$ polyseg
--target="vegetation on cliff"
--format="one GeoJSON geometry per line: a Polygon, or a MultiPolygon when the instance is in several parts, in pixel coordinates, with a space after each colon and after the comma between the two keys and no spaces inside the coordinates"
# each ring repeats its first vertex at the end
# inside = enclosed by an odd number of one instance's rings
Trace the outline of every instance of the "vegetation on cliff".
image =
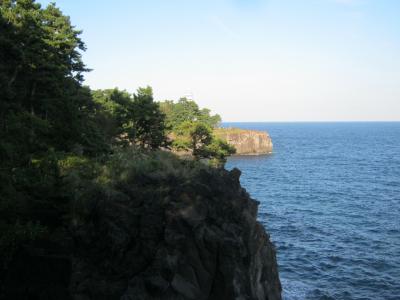
{"type": "MultiPolygon", "coordinates": [[[[233,299],[280,299],[280,286],[274,249],[262,225],[256,221],[258,203],[250,198],[239,182],[240,171],[236,169],[229,172],[221,168],[215,168],[190,160],[183,160],[165,151],[145,153],[128,150],[113,156],[90,183],[90,188],[84,188],[75,200],[71,228],[75,241],[75,254],[73,258],[73,270],[71,276],[71,294],[79,299],[200,299],[206,300],[233,299]]],[[[78,184],[83,184],[79,181],[73,180],[78,184]]]]}
{"type": "Polygon", "coordinates": [[[172,141],[171,146],[175,151],[189,151],[196,159],[205,158],[209,158],[211,163],[215,165],[220,165],[224,163],[227,157],[235,152],[235,148],[229,145],[225,140],[221,139],[214,135],[214,129],[218,127],[221,121],[221,117],[217,114],[211,115],[210,110],[206,108],[200,109],[198,105],[192,100],[185,98],[181,98],[176,102],[168,100],[160,103],[160,107],[166,116],[166,122],[168,130],[168,134],[172,141]]]}
{"type": "MultiPolygon", "coordinates": [[[[133,209],[142,206],[144,202],[157,203],[153,208],[157,212],[164,211],[169,198],[183,186],[193,184],[202,173],[214,174],[215,179],[226,171],[195,161],[181,160],[164,150],[171,147],[188,150],[198,159],[207,158],[215,165],[221,166],[233,149],[226,143],[214,137],[212,130],[220,121],[220,117],[198,107],[193,101],[182,99],[177,103],[167,101],[160,104],[154,101],[151,87],[140,88],[133,94],[116,89],[92,90],[82,85],[84,72],[88,71],[81,58],[81,52],[86,49],[79,32],[72,26],[69,19],[53,3],[43,8],[33,0],[8,0],[0,2],[0,230],[0,298],[41,299],[66,299],[70,279],[81,266],[71,266],[71,257],[86,257],[89,253],[101,251],[112,258],[119,243],[109,244],[116,248],[104,250],[101,245],[85,247],[87,241],[80,240],[83,234],[90,241],[90,234],[100,237],[103,233],[100,213],[114,211],[115,222],[129,226],[121,207],[131,214],[151,219],[153,212],[133,209]],[[20,274],[28,274],[22,280],[20,274]],[[175,136],[171,146],[171,135],[175,136]]],[[[125,248],[132,252],[129,257],[141,268],[148,260],[145,248],[133,249],[125,248]],[[143,258],[137,257],[136,250],[144,254],[143,258]]],[[[129,241],[145,245],[148,239],[157,243],[150,230],[141,229],[144,236],[137,237],[132,233],[129,241]]],[[[112,272],[119,259],[112,261],[104,272],[112,272]]],[[[195,189],[206,188],[204,182],[195,189]]],[[[118,232],[113,232],[113,238],[118,238],[118,232]]],[[[152,245],[150,256],[157,247],[152,245]]]]}
{"type": "MultiPolygon", "coordinates": [[[[195,102],[181,101],[177,104],[166,102],[162,104],[163,110],[153,99],[151,87],[140,88],[132,95],[125,91],[114,89],[93,91],[82,85],[83,73],[88,71],[81,58],[81,53],[86,48],[80,37],[80,32],[72,26],[69,19],[53,3],[44,8],[33,0],[1,1],[0,12],[0,152],[0,233],[0,277],[4,275],[8,265],[21,247],[41,239],[52,240],[55,235],[62,235],[70,222],[72,200],[76,198],[77,190],[69,185],[71,179],[79,173],[79,182],[87,182],[105,166],[110,173],[109,161],[127,147],[133,147],[138,151],[152,151],[169,146],[168,132],[177,128],[188,137],[181,145],[192,150],[197,158],[207,157],[222,163],[231,148],[213,138],[210,129],[220,121],[219,116],[211,116],[208,109],[199,110],[195,102]],[[163,113],[168,106],[171,113],[163,113]]],[[[132,160],[139,159],[133,155],[132,160]]],[[[87,189],[83,184],[81,189],[87,189]]]]}

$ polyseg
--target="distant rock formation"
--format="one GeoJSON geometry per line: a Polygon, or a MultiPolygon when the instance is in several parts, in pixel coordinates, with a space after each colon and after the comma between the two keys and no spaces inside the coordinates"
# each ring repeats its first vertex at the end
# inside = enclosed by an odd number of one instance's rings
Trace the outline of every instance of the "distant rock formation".
{"type": "Polygon", "coordinates": [[[247,130],[236,128],[219,128],[215,130],[215,135],[220,138],[226,140],[228,143],[236,148],[236,155],[256,155],[272,153],[273,147],[272,140],[267,132],[251,130],[247,130]]]}

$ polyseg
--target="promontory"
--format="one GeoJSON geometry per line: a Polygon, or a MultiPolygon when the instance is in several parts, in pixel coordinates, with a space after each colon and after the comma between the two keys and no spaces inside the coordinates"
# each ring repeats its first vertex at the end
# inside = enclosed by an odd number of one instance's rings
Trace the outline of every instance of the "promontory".
{"type": "Polygon", "coordinates": [[[224,140],[236,149],[236,155],[254,155],[267,154],[272,153],[273,149],[273,144],[271,139],[268,133],[264,131],[248,130],[236,128],[218,128],[214,130],[214,134],[219,138],[224,140]]]}

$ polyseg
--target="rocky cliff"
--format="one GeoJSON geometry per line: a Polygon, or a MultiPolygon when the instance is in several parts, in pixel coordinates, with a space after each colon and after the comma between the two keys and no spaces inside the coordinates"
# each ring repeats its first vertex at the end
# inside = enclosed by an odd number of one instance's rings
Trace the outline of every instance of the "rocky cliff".
{"type": "Polygon", "coordinates": [[[75,206],[71,223],[69,238],[64,238],[59,249],[50,247],[26,251],[14,260],[6,277],[4,299],[69,299],[82,300],[121,299],[125,300],[136,299],[234,299],[281,300],[281,290],[274,247],[262,225],[256,221],[258,202],[252,199],[239,182],[240,171],[236,169],[229,171],[211,168],[196,162],[173,159],[153,159],[148,161],[144,158],[133,163],[122,164],[120,170],[108,181],[113,183],[106,189],[94,186],[87,189],[75,206]]]}
{"type": "Polygon", "coordinates": [[[235,147],[237,155],[255,155],[272,153],[273,147],[272,141],[268,133],[262,131],[248,130],[233,128],[220,128],[215,130],[215,135],[220,138],[225,140],[231,145],[235,147]]]}

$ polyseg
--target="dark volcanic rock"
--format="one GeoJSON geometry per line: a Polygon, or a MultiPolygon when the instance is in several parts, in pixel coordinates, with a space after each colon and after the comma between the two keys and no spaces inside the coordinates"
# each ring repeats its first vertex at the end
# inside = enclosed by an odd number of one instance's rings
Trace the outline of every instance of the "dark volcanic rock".
{"type": "Polygon", "coordinates": [[[53,300],[151,299],[267,299],[272,300],[281,299],[281,289],[274,249],[263,227],[256,221],[258,202],[251,199],[239,183],[240,171],[236,169],[229,171],[206,167],[194,162],[175,161],[177,166],[186,164],[190,167],[169,167],[167,162],[167,170],[161,172],[159,168],[139,174],[125,180],[117,180],[111,185],[100,185],[95,189],[87,188],[87,193],[82,195],[83,206],[74,210],[70,220],[72,227],[51,244],[45,242],[28,245],[17,253],[9,265],[8,271],[0,273],[0,299],[53,300]]]}
{"type": "Polygon", "coordinates": [[[278,274],[274,248],[264,229],[256,220],[258,202],[252,200],[239,183],[240,171],[236,169],[230,172],[222,170],[201,170],[196,175],[181,181],[170,177],[166,182],[149,179],[148,183],[140,188],[140,193],[133,188],[108,196],[109,200],[100,200],[90,218],[83,221],[76,221],[74,234],[76,251],[73,257],[70,291],[73,299],[81,300],[94,299],[243,299],[281,299],[281,287],[278,274]]]}

